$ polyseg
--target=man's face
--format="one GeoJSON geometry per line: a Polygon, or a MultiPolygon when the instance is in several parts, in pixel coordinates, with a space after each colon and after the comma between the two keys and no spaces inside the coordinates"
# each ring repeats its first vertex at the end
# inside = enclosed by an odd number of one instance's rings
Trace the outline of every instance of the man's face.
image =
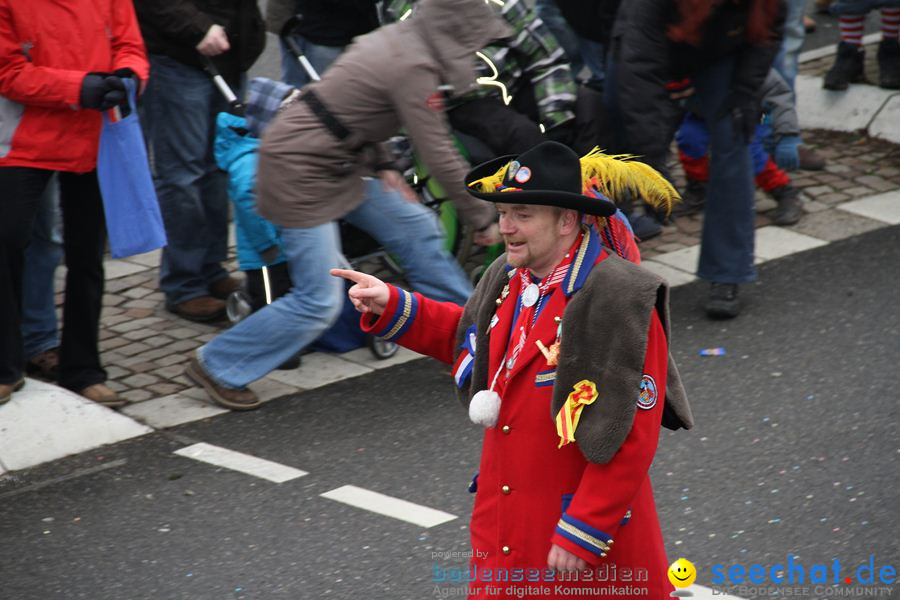
{"type": "Polygon", "coordinates": [[[507,261],[511,266],[528,268],[539,277],[545,276],[563,257],[571,242],[566,236],[571,232],[572,226],[567,221],[574,220],[570,214],[566,220],[566,212],[547,206],[512,204],[498,204],[499,222],[499,230],[506,244],[507,261]]]}

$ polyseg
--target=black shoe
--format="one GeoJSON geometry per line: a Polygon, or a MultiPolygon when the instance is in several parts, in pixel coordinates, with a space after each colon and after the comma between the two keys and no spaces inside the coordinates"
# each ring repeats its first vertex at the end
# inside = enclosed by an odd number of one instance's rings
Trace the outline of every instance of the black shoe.
{"type": "Polygon", "coordinates": [[[773,221],[776,225],[782,226],[793,225],[799,222],[803,214],[802,203],[799,194],[799,190],[789,184],[774,189],[770,192],[772,197],[775,199],[778,205],[774,212],[773,221]]]}
{"type": "Polygon", "coordinates": [[[298,353],[293,356],[285,361],[275,369],[278,370],[293,370],[299,368],[301,362],[300,353],[298,353]]]}
{"type": "Polygon", "coordinates": [[[741,308],[741,304],[738,298],[738,284],[732,284],[718,283],[712,282],[709,294],[705,309],[709,317],[716,319],[728,319],[733,318],[739,315],[741,308]]]}
{"type": "Polygon", "coordinates": [[[662,226],[657,220],[650,216],[636,212],[633,212],[627,216],[635,236],[640,242],[658,236],[662,231],[662,226]]]}
{"type": "Polygon", "coordinates": [[[886,89],[900,89],[900,42],[896,39],[883,39],[879,45],[877,57],[879,68],[879,87],[886,89]]]}
{"type": "Polygon", "coordinates": [[[860,46],[841,41],[838,46],[835,62],[824,77],[823,88],[831,90],[846,90],[850,83],[864,81],[864,60],[865,50],[860,46]]]}
{"type": "Polygon", "coordinates": [[[799,170],[814,171],[824,170],[827,163],[826,159],[816,152],[815,150],[804,145],[798,146],[799,170]]]}
{"type": "Polygon", "coordinates": [[[706,182],[693,180],[688,180],[686,190],[681,194],[682,201],[674,206],[672,213],[674,217],[686,216],[700,212],[703,210],[705,204],[706,188],[706,182]]]}

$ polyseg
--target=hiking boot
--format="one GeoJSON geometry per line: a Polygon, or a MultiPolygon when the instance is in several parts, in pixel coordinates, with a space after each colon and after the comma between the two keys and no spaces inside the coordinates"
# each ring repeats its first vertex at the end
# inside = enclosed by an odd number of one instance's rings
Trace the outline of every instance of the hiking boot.
{"type": "Polygon", "coordinates": [[[26,364],[26,371],[30,374],[37,375],[45,379],[53,381],[58,380],[59,370],[59,348],[52,348],[36,355],[29,359],[26,364]]]}
{"type": "Polygon", "coordinates": [[[89,386],[77,392],[80,395],[101,405],[111,408],[116,408],[121,407],[127,404],[127,400],[122,399],[111,389],[103,383],[98,383],[89,386]]]}
{"type": "Polygon", "coordinates": [[[691,215],[702,211],[705,204],[706,186],[706,182],[688,179],[685,191],[681,195],[682,201],[676,204],[672,212],[673,216],[678,217],[691,215]]]}
{"type": "Polygon", "coordinates": [[[879,87],[886,89],[900,89],[900,42],[896,39],[883,39],[879,45],[877,57],[879,68],[879,87]]]}
{"type": "Polygon", "coordinates": [[[226,316],[226,302],[210,296],[203,296],[195,298],[173,305],[167,305],[167,309],[171,312],[181,317],[191,321],[200,322],[209,322],[221,320],[226,316]]]}
{"type": "Polygon", "coordinates": [[[741,308],[741,304],[738,298],[738,284],[711,283],[708,299],[705,308],[708,316],[715,319],[728,319],[733,318],[739,315],[741,308]]]}
{"type": "Polygon", "coordinates": [[[244,288],[241,279],[231,276],[227,276],[214,282],[208,288],[211,296],[221,300],[226,300],[230,294],[244,288]]]}
{"type": "Polygon", "coordinates": [[[773,189],[770,193],[774,200],[775,199],[778,205],[774,212],[773,221],[776,225],[782,226],[793,225],[799,221],[804,213],[802,207],[802,202],[800,198],[798,189],[789,184],[773,189]]]}
{"type": "Polygon", "coordinates": [[[799,170],[816,171],[824,170],[826,165],[826,160],[813,149],[801,144],[798,148],[799,170]]]}
{"type": "Polygon", "coordinates": [[[20,378],[18,381],[11,384],[0,384],[0,405],[7,403],[10,400],[13,393],[19,390],[25,385],[25,378],[20,378]]]}
{"type": "Polygon", "coordinates": [[[838,45],[835,61],[824,77],[823,88],[831,90],[846,90],[850,83],[861,82],[864,78],[864,49],[860,46],[841,41],[838,45]]]}
{"type": "Polygon", "coordinates": [[[214,381],[196,357],[193,357],[184,371],[185,375],[195,383],[204,388],[211,400],[216,404],[232,410],[251,410],[259,407],[261,403],[255,393],[246,388],[241,389],[227,388],[214,381]]]}

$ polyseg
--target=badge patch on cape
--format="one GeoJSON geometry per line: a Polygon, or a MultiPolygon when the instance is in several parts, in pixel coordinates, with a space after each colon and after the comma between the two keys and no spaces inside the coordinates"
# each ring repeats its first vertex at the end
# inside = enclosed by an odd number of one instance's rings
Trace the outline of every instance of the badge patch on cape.
{"type": "Polygon", "coordinates": [[[637,406],[642,409],[648,410],[653,408],[656,404],[658,395],[657,387],[654,378],[648,374],[644,374],[641,381],[640,386],[639,399],[638,397],[637,406]]]}

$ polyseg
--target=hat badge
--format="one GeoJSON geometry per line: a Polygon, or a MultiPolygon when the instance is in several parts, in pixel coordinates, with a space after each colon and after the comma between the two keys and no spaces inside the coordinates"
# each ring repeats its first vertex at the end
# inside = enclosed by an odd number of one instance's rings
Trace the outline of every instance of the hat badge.
{"type": "Polygon", "coordinates": [[[525,183],[531,179],[532,173],[531,169],[527,166],[523,166],[519,168],[514,177],[515,181],[519,183],[525,183]]]}
{"type": "Polygon", "coordinates": [[[518,161],[513,160],[508,165],[506,173],[506,177],[507,181],[512,181],[516,176],[521,166],[518,161]]]}

